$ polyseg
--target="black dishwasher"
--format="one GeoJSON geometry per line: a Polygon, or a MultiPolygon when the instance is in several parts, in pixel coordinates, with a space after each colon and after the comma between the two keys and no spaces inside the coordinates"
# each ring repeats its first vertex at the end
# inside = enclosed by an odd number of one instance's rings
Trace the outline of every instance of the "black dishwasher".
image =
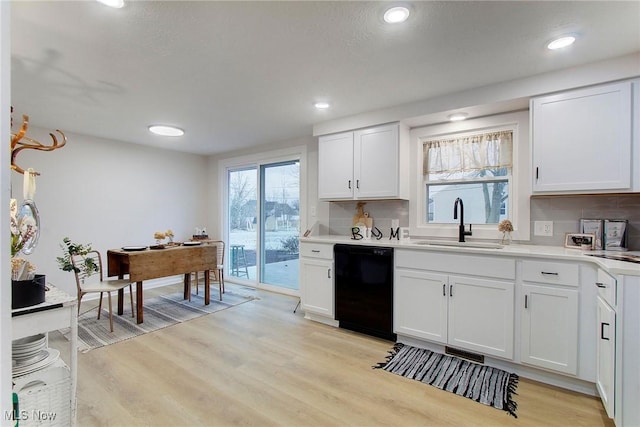
{"type": "Polygon", "coordinates": [[[395,341],[396,336],[393,332],[393,248],[361,245],[335,244],[334,249],[335,271],[335,299],[336,319],[341,327],[374,336],[395,341]]]}

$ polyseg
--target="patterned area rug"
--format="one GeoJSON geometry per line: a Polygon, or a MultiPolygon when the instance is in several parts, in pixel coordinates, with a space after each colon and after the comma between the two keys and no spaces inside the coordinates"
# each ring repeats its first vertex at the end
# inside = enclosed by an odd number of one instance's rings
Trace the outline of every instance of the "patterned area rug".
{"type": "MultiPolygon", "coordinates": [[[[100,320],[97,319],[97,309],[93,309],[81,314],[78,318],[78,346],[80,352],[87,352],[93,349],[130,339],[151,332],[239,305],[258,298],[252,295],[252,289],[241,287],[234,287],[234,290],[230,290],[231,286],[227,286],[222,301],[218,301],[217,292],[212,292],[209,306],[205,306],[203,292],[198,295],[192,294],[191,301],[183,300],[183,292],[178,292],[145,299],[144,306],[144,320],[143,324],[138,324],[131,314],[128,296],[125,294],[125,310],[122,316],[115,314],[117,297],[113,296],[114,310],[113,322],[114,326],[114,333],[110,332],[109,322],[108,303],[105,296],[100,320]]],[[[69,339],[69,329],[61,331],[65,337],[69,339]]]]}
{"type": "Polygon", "coordinates": [[[387,361],[374,366],[399,375],[426,383],[436,387],[468,398],[480,403],[503,410],[517,418],[516,412],[517,404],[513,399],[519,378],[516,374],[506,372],[499,369],[479,364],[458,358],[398,343],[394,347],[387,359],[387,361]]]}

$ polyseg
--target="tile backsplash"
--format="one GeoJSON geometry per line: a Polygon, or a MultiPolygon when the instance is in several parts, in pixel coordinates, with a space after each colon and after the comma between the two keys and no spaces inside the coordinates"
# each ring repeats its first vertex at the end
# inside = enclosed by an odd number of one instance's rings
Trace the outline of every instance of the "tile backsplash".
{"type": "MultiPolygon", "coordinates": [[[[630,250],[640,251],[640,194],[614,194],[608,195],[535,196],[531,198],[531,241],[522,243],[555,246],[563,246],[565,233],[578,233],[580,218],[615,219],[625,219],[629,221],[628,228],[628,246],[630,250]],[[533,236],[533,225],[535,221],[553,221],[553,237],[533,236]]],[[[398,219],[401,227],[409,227],[409,202],[400,200],[391,200],[387,201],[368,201],[363,210],[370,213],[374,220],[374,225],[380,229],[386,237],[390,231],[392,219],[398,219]]],[[[346,201],[342,202],[331,202],[329,209],[329,229],[327,234],[336,235],[349,235],[353,217],[356,212],[357,201],[346,201]]]]}
{"type": "MultiPolygon", "coordinates": [[[[368,201],[364,207],[364,212],[368,212],[373,219],[373,226],[381,230],[385,236],[389,237],[391,226],[391,221],[398,218],[400,227],[409,227],[409,202],[401,200],[383,200],[381,201],[368,201]]],[[[343,202],[331,202],[329,212],[329,232],[326,234],[350,236],[353,221],[353,217],[356,213],[357,201],[345,201],[343,202]]]]}
{"type": "Polygon", "coordinates": [[[602,219],[628,219],[628,249],[636,251],[640,250],[640,194],[616,194],[614,195],[587,195],[565,196],[537,196],[531,198],[531,244],[563,246],[565,233],[574,233],[579,232],[579,218],[602,219]],[[533,236],[533,221],[553,221],[553,237],[533,236]]]}

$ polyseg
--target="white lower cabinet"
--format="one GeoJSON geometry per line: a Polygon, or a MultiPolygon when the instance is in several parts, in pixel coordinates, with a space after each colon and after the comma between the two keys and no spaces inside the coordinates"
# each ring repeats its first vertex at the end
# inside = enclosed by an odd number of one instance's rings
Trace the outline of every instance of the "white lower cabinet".
{"type": "Polygon", "coordinates": [[[522,286],[523,292],[521,327],[521,359],[524,363],[569,374],[576,375],[578,370],[578,313],[579,295],[578,290],[526,284],[522,286]]]}
{"type": "Polygon", "coordinates": [[[329,319],[334,319],[334,295],[333,272],[333,245],[325,244],[300,243],[300,273],[301,305],[306,314],[316,314],[329,319]]]}
{"type": "Polygon", "coordinates": [[[397,268],[394,285],[394,331],[399,334],[430,341],[488,355],[509,359],[513,359],[514,283],[509,281],[444,274],[428,271],[397,268]]]}
{"type": "Polygon", "coordinates": [[[597,296],[597,321],[598,327],[596,385],[597,389],[607,413],[610,418],[614,417],[615,370],[616,324],[616,314],[614,310],[602,297],[597,296]]]}
{"type": "Polygon", "coordinates": [[[448,276],[429,272],[419,271],[397,270],[394,285],[394,328],[396,333],[437,342],[443,344],[447,344],[448,302],[447,292],[448,284],[448,276]]]}
{"type": "Polygon", "coordinates": [[[521,323],[521,362],[527,364],[571,375],[578,375],[579,299],[580,276],[578,263],[560,262],[553,260],[526,260],[522,261],[522,299],[520,303],[521,323]]]}
{"type": "Polygon", "coordinates": [[[449,344],[456,347],[508,359],[513,359],[514,289],[515,283],[492,279],[485,279],[457,276],[449,276],[449,306],[448,339],[449,344]]]}

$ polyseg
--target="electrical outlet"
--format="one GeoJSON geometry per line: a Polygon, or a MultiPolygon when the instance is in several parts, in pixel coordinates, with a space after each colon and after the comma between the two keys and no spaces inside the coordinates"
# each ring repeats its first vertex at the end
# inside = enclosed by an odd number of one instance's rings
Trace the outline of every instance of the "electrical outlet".
{"type": "Polygon", "coordinates": [[[534,235],[537,236],[553,236],[553,221],[535,221],[534,224],[534,235]]]}

